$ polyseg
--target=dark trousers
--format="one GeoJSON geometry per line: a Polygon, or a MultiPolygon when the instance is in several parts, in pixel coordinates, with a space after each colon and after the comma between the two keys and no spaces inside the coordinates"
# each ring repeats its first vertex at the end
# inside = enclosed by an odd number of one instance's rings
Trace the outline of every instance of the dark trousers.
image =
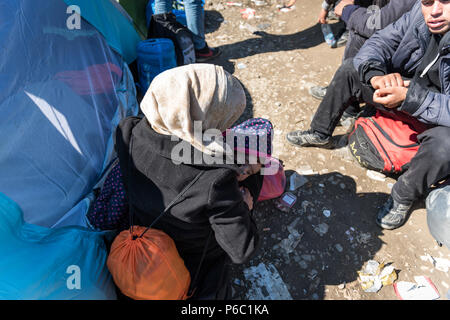
{"type": "Polygon", "coordinates": [[[351,30],[350,29],[349,34],[349,35],[345,49],[344,56],[344,60],[350,59],[355,57],[358,52],[367,39],[367,38],[363,37],[351,30]]]}
{"type": "Polygon", "coordinates": [[[407,204],[425,195],[429,189],[430,186],[450,176],[450,127],[438,126],[430,129],[417,136],[420,144],[419,150],[413,159],[411,160],[409,169],[400,176],[396,184],[394,185],[391,193],[393,198],[400,203],[407,204]]]}
{"type": "MultiPolygon", "coordinates": [[[[317,109],[311,124],[312,129],[323,134],[331,135],[336,127],[343,113],[348,107],[360,102],[365,102],[372,105],[376,105],[373,100],[374,89],[370,86],[365,85],[360,82],[358,73],[353,64],[353,59],[346,59],[336,72],[330,84],[327,89],[327,93],[317,109]]],[[[377,105],[380,108],[384,108],[383,106],[377,105]]]]}
{"type": "MultiPolygon", "coordinates": [[[[360,49],[367,39],[363,37],[351,30],[350,29],[348,40],[345,48],[344,57],[343,56],[344,61],[348,59],[353,59],[359,51],[360,49]]],[[[350,115],[355,116],[361,111],[361,109],[358,101],[355,101],[344,111],[350,115]]]]}
{"type": "MultiPolygon", "coordinates": [[[[439,126],[430,129],[419,135],[418,138],[420,145],[419,151],[410,163],[409,169],[401,175],[392,190],[392,196],[398,203],[407,204],[425,195],[429,187],[450,175],[450,128],[439,126]]],[[[331,136],[343,112],[356,101],[361,102],[365,102],[377,108],[384,109],[382,105],[373,102],[373,97],[374,89],[370,86],[361,83],[357,72],[353,65],[352,59],[347,59],[337,71],[330,85],[327,90],[327,94],[319,106],[315,114],[311,124],[311,129],[331,136]]]]}

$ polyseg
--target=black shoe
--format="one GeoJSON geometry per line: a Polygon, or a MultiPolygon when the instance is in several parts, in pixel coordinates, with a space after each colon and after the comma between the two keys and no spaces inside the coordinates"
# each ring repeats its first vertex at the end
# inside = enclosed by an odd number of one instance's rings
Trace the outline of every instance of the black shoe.
{"type": "Polygon", "coordinates": [[[376,222],[381,228],[390,230],[395,229],[401,226],[405,223],[408,213],[412,206],[412,203],[408,205],[401,204],[397,202],[390,196],[387,201],[377,214],[376,222]]]}
{"type": "Polygon", "coordinates": [[[332,148],[333,146],[331,136],[325,136],[313,131],[314,130],[310,129],[306,131],[295,131],[291,132],[286,135],[286,139],[291,143],[295,145],[303,147],[307,147],[312,146],[310,147],[332,148]]]}
{"type": "Polygon", "coordinates": [[[212,48],[207,45],[202,49],[198,50],[195,50],[196,62],[200,63],[205,62],[214,58],[220,55],[221,53],[221,51],[217,48],[212,48]]]}

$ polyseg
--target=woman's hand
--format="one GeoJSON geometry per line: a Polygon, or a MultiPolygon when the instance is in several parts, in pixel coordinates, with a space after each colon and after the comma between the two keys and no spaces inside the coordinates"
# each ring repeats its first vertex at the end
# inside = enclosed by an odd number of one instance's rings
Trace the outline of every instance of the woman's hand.
{"type": "Polygon", "coordinates": [[[241,172],[238,176],[238,181],[240,182],[246,179],[251,175],[258,173],[261,169],[262,165],[258,163],[259,164],[247,164],[240,167],[241,172]]]}
{"type": "Polygon", "coordinates": [[[240,188],[240,189],[243,195],[244,202],[246,203],[249,208],[249,210],[252,210],[253,208],[253,198],[250,192],[247,188],[243,187],[240,188]]]}

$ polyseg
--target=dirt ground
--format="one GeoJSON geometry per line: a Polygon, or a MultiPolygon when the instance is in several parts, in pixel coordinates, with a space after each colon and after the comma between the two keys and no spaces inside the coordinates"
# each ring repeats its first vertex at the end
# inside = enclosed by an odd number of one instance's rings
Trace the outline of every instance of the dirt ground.
{"type": "MultiPolygon", "coordinates": [[[[391,284],[374,293],[365,293],[358,281],[358,273],[369,259],[393,264],[398,276],[397,281],[414,281],[415,276],[428,276],[437,288],[443,300],[447,299],[450,285],[449,273],[435,267],[427,257],[450,259],[450,249],[438,246],[428,231],[424,200],[417,204],[406,224],[397,230],[384,231],[375,224],[376,212],[386,199],[395,180],[387,177],[376,180],[368,176],[367,171],[354,162],[345,147],[333,150],[294,147],[285,140],[285,135],[292,130],[307,129],[319,102],[307,92],[312,85],[327,85],[341,63],[344,48],[332,49],[324,42],[320,27],[316,22],[322,0],[298,0],[294,10],[286,13],[278,12],[276,0],[255,1],[237,0],[242,6],[230,6],[224,1],[206,1],[206,28],[208,45],[222,49],[222,55],[213,62],[223,67],[241,80],[246,90],[248,105],[242,118],[261,117],[270,119],[275,129],[274,152],[284,163],[288,179],[294,171],[307,179],[307,183],[294,192],[298,198],[292,210],[287,213],[277,210],[274,200],[258,203],[255,208],[255,215],[261,236],[261,246],[257,254],[247,264],[233,267],[232,283],[233,299],[248,299],[265,298],[321,300],[340,299],[361,299],[365,300],[398,299],[391,284]],[[261,264],[280,275],[279,279],[272,273],[258,282],[246,276],[246,272],[261,264]],[[256,10],[255,17],[247,20],[241,17],[240,9],[251,8],[256,10]],[[285,289],[284,293],[274,294],[280,287],[285,289]],[[285,246],[294,243],[290,250],[285,246]]],[[[347,129],[339,126],[336,135],[343,135],[347,129]]]]}

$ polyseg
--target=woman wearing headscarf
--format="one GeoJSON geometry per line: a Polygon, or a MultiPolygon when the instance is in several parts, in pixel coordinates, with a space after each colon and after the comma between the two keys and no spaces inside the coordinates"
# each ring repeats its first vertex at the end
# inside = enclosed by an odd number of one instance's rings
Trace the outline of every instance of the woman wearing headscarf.
{"type": "Polygon", "coordinates": [[[252,208],[257,199],[262,186],[263,176],[258,174],[251,175],[242,182],[242,173],[239,166],[218,161],[212,164],[204,159],[210,156],[226,159],[228,149],[219,143],[221,135],[205,140],[194,131],[197,121],[202,124],[202,132],[213,129],[220,133],[231,127],[243,112],[246,104],[245,94],[239,81],[221,67],[208,64],[193,64],[172,69],[160,74],[154,79],[141,104],[141,108],[145,117],[131,117],[123,120],[119,125],[116,136],[116,147],[131,210],[134,225],[149,226],[180,193],[187,185],[196,180],[179,201],[152,226],[167,233],[174,241],[181,257],[195,282],[194,299],[219,299],[230,298],[228,290],[228,266],[230,261],[239,264],[248,260],[256,250],[259,238],[257,228],[252,216],[252,208]],[[174,158],[174,151],[184,145],[190,147],[190,154],[174,158]]]}

